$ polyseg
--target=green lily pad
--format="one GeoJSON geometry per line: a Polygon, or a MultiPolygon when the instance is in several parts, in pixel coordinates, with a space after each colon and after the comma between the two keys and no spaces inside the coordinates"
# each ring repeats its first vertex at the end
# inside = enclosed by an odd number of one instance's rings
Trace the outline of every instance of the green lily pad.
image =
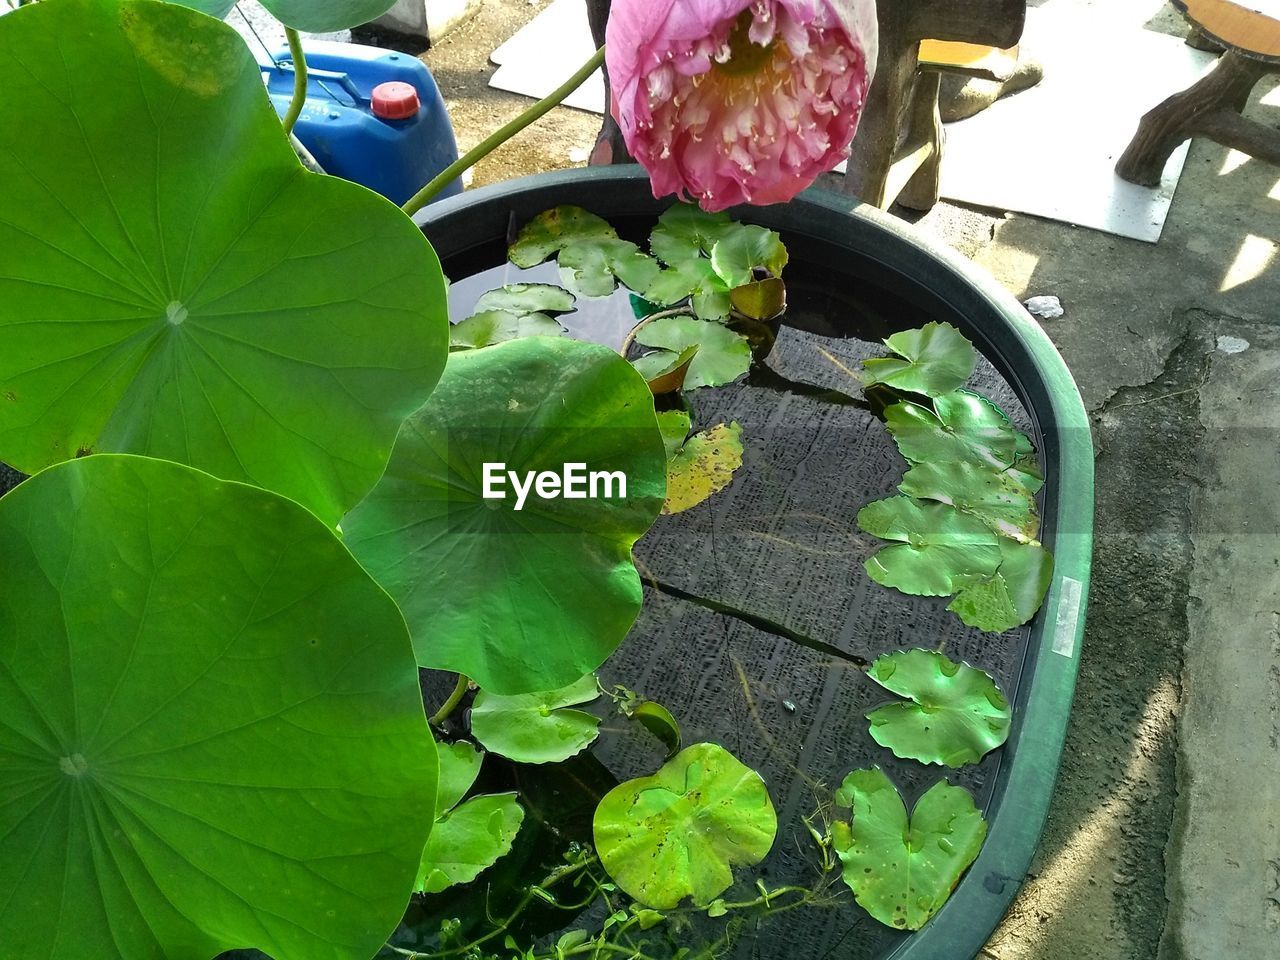
{"type": "Polygon", "coordinates": [[[730,302],[737,312],[749,318],[762,321],[767,321],[781,314],[786,309],[786,296],[785,285],[779,277],[769,277],[762,280],[745,284],[730,291],[730,302]]]}
{"type": "Polygon", "coordinates": [[[756,865],[770,852],[777,830],[776,814],[763,780],[721,746],[702,742],[684,749],[652,775],[620,784],[602,798],[594,816],[594,839],[602,864],[621,889],[645,906],[659,910],[672,909],[688,896],[697,905],[706,906],[733,884],[732,867],[756,865]]]}
{"type": "Polygon", "coordinates": [[[969,625],[988,632],[1001,632],[1028,622],[1040,608],[1050,583],[1053,565],[1052,555],[1038,544],[1025,544],[1002,540],[1000,545],[1002,560],[998,569],[990,578],[963,588],[947,608],[969,625]]]}
{"type": "Polygon", "coordinates": [[[685,381],[686,389],[723,385],[746,373],[753,357],[747,341],[721,324],[684,316],[667,316],[648,322],[638,330],[635,338],[638,343],[679,353],[694,345],[700,348],[691,363],[685,381]]]}
{"type": "Polygon", "coordinates": [[[936,501],[953,506],[962,513],[979,519],[1000,534],[1022,542],[1032,542],[1036,539],[1039,523],[1032,494],[1013,477],[978,464],[962,462],[937,463],[926,462],[914,465],[904,476],[899,486],[900,492],[915,498],[936,501]]]}
{"type": "Polygon", "coordinates": [[[54,466],[0,498],[0,817],[0,923],[6,956],[17,958],[148,960],[219,956],[224,950],[253,947],[273,956],[368,960],[401,917],[432,822],[437,766],[404,622],[391,600],[310,512],[283,497],[168,462],[130,456],[98,455],[54,466]]]}
{"type": "Polygon", "coordinates": [[[1013,479],[1022,485],[1033,495],[1043,487],[1045,478],[1037,457],[1034,445],[1028,436],[1015,430],[1015,457],[1013,463],[1006,472],[1013,479]]]}
{"type": "Polygon", "coordinates": [[[614,292],[618,279],[635,292],[646,291],[660,271],[659,264],[641,251],[635,244],[619,239],[614,230],[606,221],[578,207],[563,205],[539,214],[522,229],[508,251],[511,262],[526,269],[556,255],[565,287],[585,296],[606,296],[614,292]]]}
{"type": "Polygon", "coordinates": [[[690,304],[696,316],[706,320],[719,320],[728,315],[732,307],[730,288],[715,272],[709,260],[701,257],[679,261],[664,269],[656,275],[644,292],[645,300],[665,306],[677,304],[687,298],[691,298],[690,304]]]}
{"type": "Polygon", "coordinates": [[[667,748],[667,760],[671,759],[681,749],[682,735],[680,725],[671,712],[661,704],[653,701],[644,700],[628,708],[627,714],[654,736],[667,748]]]}
{"type": "Polygon", "coordinates": [[[476,349],[530,336],[562,336],[564,331],[557,321],[543,314],[519,315],[503,310],[490,310],[474,314],[450,328],[450,349],[476,349]]]}
{"type": "Polygon", "coordinates": [[[471,712],[471,729],[476,739],[490,751],[519,762],[538,764],[563,761],[579,753],[598,737],[600,720],[592,714],[567,708],[593,701],[601,694],[594,674],[588,674],[569,686],[556,690],[509,696],[496,695],[483,690],[477,696],[471,712]]]}
{"type": "Polygon", "coordinates": [[[665,350],[659,350],[639,357],[632,361],[633,366],[644,376],[652,392],[656,396],[676,392],[683,388],[690,367],[699,349],[699,345],[694,344],[679,353],[665,350]]]}
{"type": "Polygon", "coordinates": [[[658,515],[665,495],[665,458],[649,388],[632,366],[606,347],[567,339],[534,337],[454,354],[432,399],[406,422],[383,480],[343,521],[345,543],[395,599],[408,620],[420,665],[467,674],[490,693],[515,694],[562,687],[598,667],[621,642],[638,612],[643,594],[630,549],[658,515]],[[530,489],[522,505],[505,471],[515,471],[523,484],[529,472],[562,471],[567,463],[584,463],[586,471],[626,476],[626,497],[616,476],[585,499],[545,498],[530,489]],[[495,464],[489,491],[505,499],[484,498],[486,464],[495,464]]]}
{"type": "Polygon", "coordinates": [[[685,511],[703,502],[730,484],[736,471],[741,467],[743,455],[742,432],[738,422],[719,424],[706,431],[699,432],[687,440],[676,454],[669,459],[667,471],[667,496],[662,512],[669,515],[685,511]]]}
{"type": "Polygon", "coordinates": [[[988,827],[967,791],[938,780],[916,803],[909,819],[899,792],[879,768],[854,771],[846,777],[836,799],[853,810],[852,825],[838,821],[833,827],[834,846],[843,864],[842,876],[860,906],[881,923],[900,929],[917,930],[943,906],[966,869],[977,859],[988,827]]]}
{"type": "Polygon", "coordinates": [[[433,894],[475,879],[509,852],[523,822],[525,813],[514,792],[471,798],[444,815],[438,820],[427,843],[414,892],[433,894]]]}
{"type": "Polygon", "coordinates": [[[739,224],[715,243],[711,253],[711,261],[716,274],[732,289],[751,283],[757,279],[756,269],[765,270],[771,277],[779,277],[788,260],[788,253],[777,233],[760,226],[739,224]]]}
{"type": "Polygon", "coordinates": [[[472,787],[479,775],[484,754],[469,742],[461,741],[450,745],[437,743],[439,766],[439,778],[436,796],[435,815],[437,819],[457,805],[472,787]]]}
{"type": "Polygon", "coordinates": [[[1010,705],[991,675],[964,664],[957,664],[938,651],[915,649],[884,654],[873,662],[867,676],[890,691],[911,700],[878,708],[867,713],[872,738],[898,757],[957,768],[975,762],[1007,740],[1011,716],[1010,705]]]}
{"type": "MultiPolygon", "coordinates": [[[[384,14],[395,4],[395,0],[260,0],[263,6],[278,20],[286,25],[305,32],[319,33],[340,31],[369,22],[384,14]]],[[[224,17],[234,5],[234,0],[175,0],[177,2],[220,18],[224,17]]]]}
{"type": "Polygon", "coordinates": [[[869,503],[858,512],[857,523],[860,529],[879,538],[901,542],[881,549],[867,560],[865,566],[870,577],[877,582],[908,594],[926,596],[947,596],[968,585],[979,582],[995,573],[1001,561],[998,536],[979,519],[965,515],[946,505],[918,501],[907,497],[893,497],[869,503]]]}
{"type": "Polygon", "coordinates": [[[883,341],[898,357],[870,359],[863,362],[863,383],[868,386],[880,384],[933,397],[953,392],[963,385],[973,371],[976,363],[976,353],[971,343],[954,327],[946,323],[930,322],[922,328],[900,332],[883,341]]]}
{"type": "Polygon", "coordinates": [[[491,310],[501,310],[524,317],[540,314],[553,314],[569,312],[574,309],[576,299],[572,293],[561,287],[552,284],[538,283],[514,283],[486,292],[477,299],[473,312],[478,313],[491,310]]]}
{"type": "Polygon", "coordinates": [[[0,459],[27,473],[90,452],[138,453],[176,461],[282,493],[334,524],[382,474],[400,423],[430,395],[448,353],[444,281],[435,254],[413,222],[387,200],[355,184],[303,170],[263,89],[259,68],[238,34],[228,25],[179,5],[108,0],[60,0],[20,9],[0,20],[0,83],[9,111],[0,135],[0,247],[5,253],[0,299],[0,459]]]}
{"type": "Polygon", "coordinates": [[[914,463],[967,461],[1005,470],[1014,462],[1018,442],[1016,434],[1003,412],[986,398],[966,391],[957,391],[934,398],[933,411],[918,403],[902,402],[888,407],[885,412],[886,424],[904,458],[914,463]]]}
{"type": "Polygon", "coordinates": [[[462,802],[463,798],[473,785],[480,771],[483,754],[467,742],[450,745],[439,744],[440,786],[437,793],[436,822],[423,854],[414,891],[421,893],[437,893],[454,885],[469,882],[508,853],[524,819],[524,811],[513,793],[477,796],[462,802]]]}
{"type": "Polygon", "coordinates": [[[657,413],[657,418],[668,460],[681,448],[692,427],[690,414],[683,410],[676,409],[657,413]]]}
{"type": "Polygon", "coordinates": [[[694,204],[678,203],[668,208],[659,218],[650,238],[650,248],[653,254],[667,264],[673,266],[710,255],[716,242],[729,234],[738,226],[723,212],[707,213],[694,204]]]}

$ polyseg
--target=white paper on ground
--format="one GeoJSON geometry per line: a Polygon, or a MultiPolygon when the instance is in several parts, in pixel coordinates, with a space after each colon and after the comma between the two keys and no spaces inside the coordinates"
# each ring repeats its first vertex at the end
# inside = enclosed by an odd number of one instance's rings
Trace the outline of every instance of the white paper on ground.
{"type": "MultiPolygon", "coordinates": [[[[524,27],[492,53],[490,59],[499,66],[488,82],[491,87],[539,99],[549,94],[566,80],[590,58],[595,50],[587,17],[585,0],[554,0],[524,27]]],[[[599,70],[563,101],[566,105],[596,113],[603,113],[605,99],[603,73],[599,70]]]]}
{"type": "Polygon", "coordinates": [[[1186,157],[1187,145],[1180,146],[1169,159],[1159,188],[1146,188],[1122,181],[1113,167],[1133,135],[1142,115],[1162,100],[1192,84],[1215,61],[1213,55],[1187,47],[1181,39],[1143,29],[1139,24],[1099,21],[1079,10],[1029,9],[1022,50],[1043,64],[1046,76],[1035,88],[1007,97],[972,118],[947,125],[941,176],[941,196],[957,201],[1032,214],[1151,242],[1158,241],[1186,157]]]}

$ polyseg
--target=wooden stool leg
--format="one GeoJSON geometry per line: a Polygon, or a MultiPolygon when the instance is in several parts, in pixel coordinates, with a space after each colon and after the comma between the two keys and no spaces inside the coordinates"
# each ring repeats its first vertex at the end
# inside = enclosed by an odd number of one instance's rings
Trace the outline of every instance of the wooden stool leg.
{"type": "Polygon", "coordinates": [[[936,71],[923,71],[918,78],[913,96],[912,113],[907,142],[914,142],[918,139],[928,144],[929,152],[917,170],[906,183],[896,199],[903,207],[919,211],[927,211],[935,205],[939,198],[940,174],[944,135],[939,106],[940,73],[936,71]]]}
{"type": "Polygon", "coordinates": [[[1144,115],[1132,140],[1116,165],[1116,173],[1127,181],[1146,186],[1158,186],[1166,161],[1177,146],[1193,135],[1204,134],[1222,126],[1221,112],[1229,111],[1242,123],[1247,123],[1238,116],[1256,82],[1267,72],[1266,66],[1228,50],[1210,73],[1188,89],[1170,97],[1144,115]]]}

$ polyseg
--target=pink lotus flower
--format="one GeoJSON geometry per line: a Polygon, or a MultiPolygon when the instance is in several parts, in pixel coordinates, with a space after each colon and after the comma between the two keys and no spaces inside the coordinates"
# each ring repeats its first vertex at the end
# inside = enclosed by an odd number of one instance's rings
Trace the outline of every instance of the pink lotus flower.
{"type": "Polygon", "coordinates": [[[606,63],[613,95],[613,113],[631,153],[649,172],[655,197],[673,193],[696,200],[707,211],[718,211],[742,202],[760,204],[786,201],[847,157],[875,64],[877,28],[874,0],[613,0],[606,33],[606,63]]]}

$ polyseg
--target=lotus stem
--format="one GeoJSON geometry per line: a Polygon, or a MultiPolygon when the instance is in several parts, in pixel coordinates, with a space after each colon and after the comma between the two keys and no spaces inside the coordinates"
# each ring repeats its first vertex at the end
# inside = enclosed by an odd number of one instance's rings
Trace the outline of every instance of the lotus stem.
{"type": "Polygon", "coordinates": [[[285,27],[285,32],[290,49],[294,73],[294,89],[290,104],[282,122],[286,133],[291,133],[302,111],[305,102],[307,89],[307,66],[300,36],[296,29],[285,27]]]}
{"type": "Polygon", "coordinates": [[[469,688],[471,682],[469,677],[463,674],[459,674],[454,689],[446,701],[434,715],[429,720],[430,726],[439,727],[449,718],[459,705],[469,688]]]}
{"type": "Polygon", "coordinates": [[[605,49],[602,45],[578,71],[553,92],[487,137],[436,176],[402,206],[403,211],[411,216],[423,207],[461,174],[499,146],[539,119],[585,82],[604,62],[605,49]]]}

